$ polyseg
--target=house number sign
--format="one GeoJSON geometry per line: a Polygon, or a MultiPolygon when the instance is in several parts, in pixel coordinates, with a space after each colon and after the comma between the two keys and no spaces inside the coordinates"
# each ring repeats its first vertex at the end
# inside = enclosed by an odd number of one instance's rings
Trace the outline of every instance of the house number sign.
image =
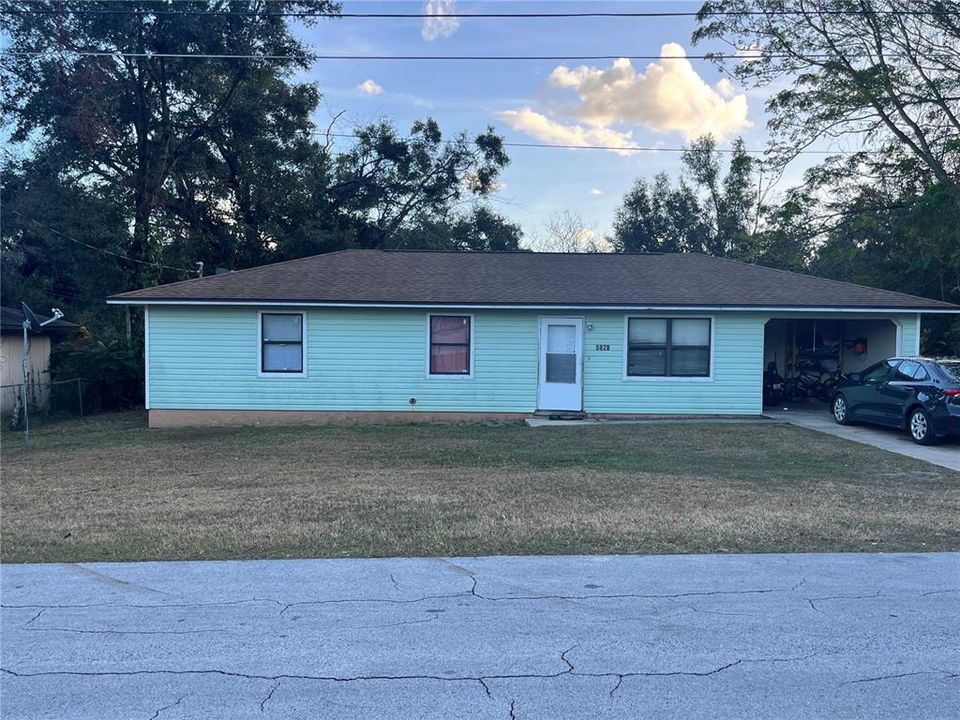
{"type": "Polygon", "coordinates": [[[596,351],[610,351],[610,345],[608,344],[596,344],[595,347],[596,351]]]}

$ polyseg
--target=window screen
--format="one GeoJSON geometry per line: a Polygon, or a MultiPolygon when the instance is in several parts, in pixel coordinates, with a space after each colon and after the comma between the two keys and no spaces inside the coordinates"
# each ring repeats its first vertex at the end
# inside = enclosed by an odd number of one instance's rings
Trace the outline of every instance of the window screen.
{"type": "Polygon", "coordinates": [[[628,326],[627,376],[652,376],[707,377],[710,373],[710,346],[711,320],[706,318],[629,318],[628,326]]]}
{"type": "Polygon", "coordinates": [[[261,318],[261,371],[265,373],[303,373],[303,315],[299,313],[262,313],[261,318]]]}

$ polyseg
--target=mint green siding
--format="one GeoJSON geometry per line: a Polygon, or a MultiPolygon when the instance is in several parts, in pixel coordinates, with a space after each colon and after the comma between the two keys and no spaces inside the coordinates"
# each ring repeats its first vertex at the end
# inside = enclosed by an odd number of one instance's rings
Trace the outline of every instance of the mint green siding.
{"type": "Polygon", "coordinates": [[[905,315],[896,317],[901,329],[901,340],[899,353],[903,355],[910,355],[919,354],[920,317],[916,315],[905,315]]]}
{"type": "Polygon", "coordinates": [[[307,309],[306,377],[258,376],[258,317],[256,308],[150,308],[150,403],[152,408],[187,409],[394,410],[515,412],[534,408],[536,396],[537,346],[536,318],[499,312],[477,317],[474,332],[474,378],[426,378],[426,312],[414,310],[366,309],[307,309]],[[409,398],[416,398],[416,405],[410,406],[409,398]]]}
{"type": "MultiPolygon", "coordinates": [[[[387,410],[533,413],[537,408],[538,333],[540,312],[476,310],[474,315],[473,378],[427,378],[427,312],[423,310],[310,308],[306,311],[306,376],[258,376],[258,308],[218,307],[152,307],[149,312],[149,405],[153,409],[387,410]]],[[[584,411],[594,413],[760,413],[764,315],[749,313],[714,314],[713,376],[710,380],[624,379],[624,312],[552,313],[582,317],[589,326],[584,333],[584,411]],[[596,345],[609,345],[610,350],[597,350],[596,345]]],[[[280,313],[294,308],[273,308],[280,313]]]]}
{"type": "MultiPolygon", "coordinates": [[[[587,315],[586,320],[593,323],[593,330],[585,333],[584,411],[597,413],[708,414],[759,414],[762,410],[762,353],[765,316],[748,313],[691,313],[689,317],[713,317],[712,378],[624,378],[625,315],[621,312],[587,315]],[[610,345],[610,352],[596,351],[596,344],[610,345]]],[[[677,316],[673,314],[646,313],[650,317],[677,316]]]]}

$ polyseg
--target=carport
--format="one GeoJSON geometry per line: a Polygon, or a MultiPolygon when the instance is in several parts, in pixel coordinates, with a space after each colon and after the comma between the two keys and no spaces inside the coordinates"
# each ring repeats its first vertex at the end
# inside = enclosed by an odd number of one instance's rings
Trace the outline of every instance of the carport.
{"type": "Polygon", "coordinates": [[[853,316],[833,316],[793,316],[773,317],[766,322],[764,333],[764,368],[775,362],[779,374],[786,378],[795,377],[799,372],[819,366],[825,374],[839,370],[845,373],[856,372],[888,357],[903,354],[919,354],[919,318],[915,315],[906,319],[863,315],[853,316]],[[904,345],[904,324],[909,326],[911,341],[909,348],[904,345]]]}

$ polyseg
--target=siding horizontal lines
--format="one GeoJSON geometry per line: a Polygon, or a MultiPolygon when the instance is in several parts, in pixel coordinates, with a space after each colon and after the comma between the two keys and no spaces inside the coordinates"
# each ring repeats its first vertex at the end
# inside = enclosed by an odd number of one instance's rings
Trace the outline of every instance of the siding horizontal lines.
{"type": "Polygon", "coordinates": [[[487,313],[475,330],[475,370],[480,377],[455,383],[426,378],[425,312],[418,310],[311,309],[307,311],[307,377],[257,377],[257,308],[169,308],[151,310],[151,386],[153,406],[159,409],[203,409],[384,410],[417,412],[465,410],[526,413],[535,410],[537,357],[536,318],[512,313],[487,313]]]}
{"type": "Polygon", "coordinates": [[[419,309],[308,308],[306,377],[257,377],[257,307],[152,307],[150,313],[150,386],[152,407],[159,409],[313,410],[459,411],[532,413],[536,409],[539,341],[538,332],[540,315],[583,316],[589,328],[584,333],[584,407],[587,412],[631,414],[760,413],[764,315],[743,313],[714,315],[714,377],[708,382],[661,381],[651,382],[623,379],[624,311],[584,312],[474,311],[474,378],[455,381],[426,377],[426,312],[419,309]],[[609,351],[596,351],[596,345],[609,346],[609,351]]]}
{"type": "MultiPolygon", "coordinates": [[[[711,378],[682,379],[662,378],[625,378],[624,358],[625,328],[622,313],[587,316],[594,329],[586,334],[585,390],[584,395],[585,411],[595,413],[653,414],[759,414],[762,410],[761,383],[764,316],[758,314],[736,315],[721,313],[712,314],[713,349],[711,378]],[[609,351],[596,351],[596,344],[611,346],[609,351]]],[[[653,312],[627,314],[631,317],[656,317],[664,315],[653,312]]],[[[704,318],[705,313],[690,313],[704,318]]]]}

